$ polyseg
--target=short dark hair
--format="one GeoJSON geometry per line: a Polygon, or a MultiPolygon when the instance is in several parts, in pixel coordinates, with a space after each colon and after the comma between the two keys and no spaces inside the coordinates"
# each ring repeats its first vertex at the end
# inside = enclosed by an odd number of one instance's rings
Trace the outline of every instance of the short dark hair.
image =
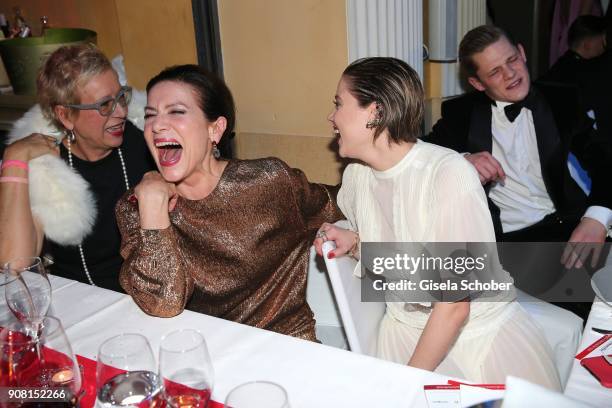
{"type": "Polygon", "coordinates": [[[405,62],[396,58],[384,57],[372,57],[357,60],[349,65],[343,72],[343,76],[347,81],[351,93],[358,101],[360,107],[366,107],[375,102],[377,106],[379,122],[375,129],[374,138],[378,137],[386,127],[389,131],[391,141],[398,143],[402,141],[415,142],[421,132],[421,125],[424,113],[424,92],[418,74],[405,62]]]}
{"type": "Polygon", "coordinates": [[[592,15],[584,15],[577,17],[571,25],[568,32],[568,45],[570,49],[574,49],[580,46],[581,42],[588,38],[605,35],[607,27],[605,18],[592,15]]]}
{"type": "Polygon", "coordinates": [[[165,81],[180,82],[191,86],[198,93],[198,104],[208,121],[212,122],[216,120],[220,117],[225,117],[227,125],[222,138],[229,135],[228,140],[231,136],[235,125],[235,107],[232,95],[225,82],[214,74],[197,65],[188,64],[169,67],[163,70],[149,81],[146,87],[147,94],[156,84],[165,81]]]}
{"type": "Polygon", "coordinates": [[[461,41],[459,47],[458,56],[460,64],[460,68],[463,75],[467,77],[475,77],[478,69],[472,57],[476,54],[481,52],[489,46],[502,38],[506,38],[512,45],[517,46],[517,44],[511,36],[505,31],[497,26],[489,25],[481,25],[467,32],[461,41]]]}

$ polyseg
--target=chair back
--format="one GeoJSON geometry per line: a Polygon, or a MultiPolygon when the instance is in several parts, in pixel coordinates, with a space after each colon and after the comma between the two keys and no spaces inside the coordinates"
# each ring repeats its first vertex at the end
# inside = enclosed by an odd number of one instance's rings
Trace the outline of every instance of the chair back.
{"type": "Polygon", "coordinates": [[[361,302],[361,279],[353,273],[358,263],[352,257],[344,256],[328,260],[327,254],[336,247],[333,242],[328,241],[323,244],[323,253],[331,284],[347,338],[350,350],[357,353],[375,356],[376,352],[379,324],[385,312],[386,304],[382,302],[361,302]]]}
{"type": "Polygon", "coordinates": [[[315,328],[317,339],[326,345],[347,350],[348,344],[344,333],[340,316],[334,297],[325,264],[322,258],[317,255],[314,246],[311,246],[307,281],[306,296],[307,302],[313,312],[316,322],[315,328]]]}

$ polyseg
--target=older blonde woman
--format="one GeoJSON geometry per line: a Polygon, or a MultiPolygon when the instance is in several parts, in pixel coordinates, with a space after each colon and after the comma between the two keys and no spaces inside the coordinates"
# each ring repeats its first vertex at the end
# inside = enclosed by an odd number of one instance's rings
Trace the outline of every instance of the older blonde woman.
{"type": "Polygon", "coordinates": [[[144,173],[152,168],[153,164],[143,139],[142,132],[127,120],[127,110],[132,88],[120,85],[117,74],[106,57],[93,45],[77,45],[60,48],[50,55],[39,73],[37,81],[40,108],[46,119],[41,122],[40,111],[34,109],[19,123],[57,131],[56,137],[34,134],[12,143],[4,152],[0,185],[0,261],[5,262],[16,257],[37,255],[43,252],[53,258],[52,272],[58,275],[111,289],[120,290],[118,275],[122,260],[119,254],[120,238],[114,216],[114,207],[118,199],[129,187],[137,184],[144,173]]]}

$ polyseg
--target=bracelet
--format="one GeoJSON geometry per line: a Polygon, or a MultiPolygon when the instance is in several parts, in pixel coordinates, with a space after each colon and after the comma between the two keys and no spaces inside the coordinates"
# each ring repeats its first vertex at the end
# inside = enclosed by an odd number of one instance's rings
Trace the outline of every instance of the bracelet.
{"type": "Polygon", "coordinates": [[[28,163],[24,161],[18,160],[4,160],[6,161],[2,161],[2,166],[1,164],[0,170],[9,167],[17,167],[23,169],[27,171],[28,169],[28,163]]]}
{"type": "Polygon", "coordinates": [[[359,235],[356,233],[353,245],[351,247],[348,252],[349,255],[355,259],[358,259],[359,248],[360,240],[359,235]]]}
{"type": "Polygon", "coordinates": [[[1,177],[0,178],[0,183],[16,183],[27,184],[29,183],[27,178],[23,177],[3,176],[1,177]]]}

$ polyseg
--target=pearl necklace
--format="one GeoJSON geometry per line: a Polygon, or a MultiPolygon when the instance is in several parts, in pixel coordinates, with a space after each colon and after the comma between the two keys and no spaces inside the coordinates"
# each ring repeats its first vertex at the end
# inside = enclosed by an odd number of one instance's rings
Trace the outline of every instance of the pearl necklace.
{"type": "MultiPolygon", "coordinates": [[[[82,245],[83,244],[79,244],[78,247],[81,260],[83,268],[86,274],[87,279],[92,286],[96,286],[91,277],[86,261],[82,245]]],[[[126,188],[126,192],[130,188],[129,183],[125,162],[120,148],[116,148],[120,159],[124,180],[126,188]]],[[[71,148],[71,142],[70,137],[67,137],[68,151],[68,159],[70,167],[74,170],[73,162],[73,158],[71,148]]]]}

